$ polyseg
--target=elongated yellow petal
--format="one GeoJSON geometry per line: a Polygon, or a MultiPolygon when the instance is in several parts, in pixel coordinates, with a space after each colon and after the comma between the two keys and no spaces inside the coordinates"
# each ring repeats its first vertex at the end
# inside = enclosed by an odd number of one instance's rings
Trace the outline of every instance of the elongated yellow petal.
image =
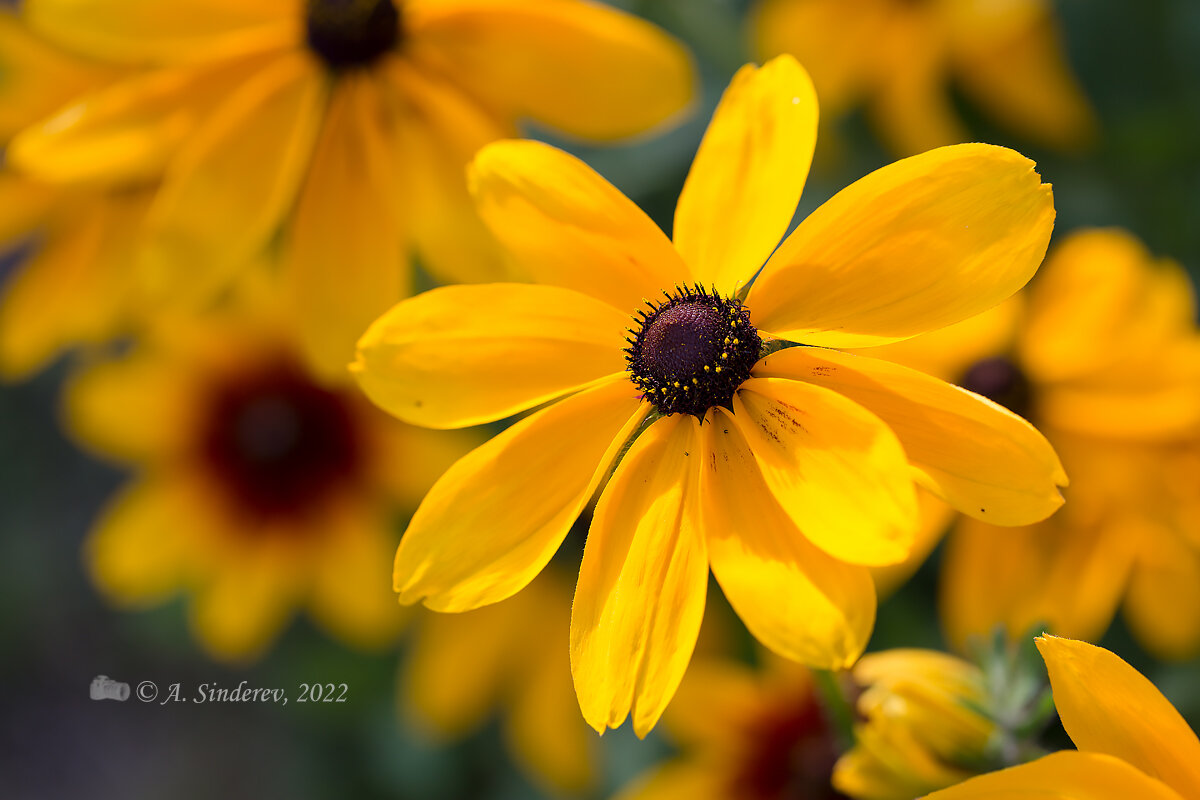
{"type": "Polygon", "coordinates": [[[1049,185],[1042,185],[1033,163],[1014,151],[989,145],[967,144],[942,148],[893,163],[855,182],[817,209],[781,244],[752,288],[748,300],[754,322],[762,330],[809,344],[842,347],[862,347],[898,340],[957,322],[994,306],[1021,288],[1031,278],[1045,254],[1055,214],[1049,185]]]}
{"type": "Polygon", "coordinates": [[[807,73],[791,56],[784,55],[759,68],[746,64],[733,78],[714,113],[679,198],[674,221],[673,241],[699,282],[732,294],[754,275],[781,240],[792,219],[806,179],[816,143],[818,113],[816,95],[807,73]]]}
{"type": "Polygon", "coordinates": [[[248,50],[299,43],[303,34],[303,18],[298,0],[258,0],[248,3],[237,0],[180,0],[170,3],[155,3],[142,0],[29,0],[23,4],[23,14],[31,27],[66,48],[109,62],[142,64],[149,60],[179,61],[218,57],[248,50]]]}
{"type": "Polygon", "coordinates": [[[404,98],[403,115],[395,144],[400,168],[395,178],[405,220],[410,223],[411,235],[423,268],[443,283],[488,282],[508,279],[503,251],[479,216],[467,187],[466,168],[479,149],[489,142],[515,135],[513,124],[503,121],[449,79],[415,69],[407,60],[395,58],[384,61],[383,70],[394,91],[404,98]]]}
{"type": "Polygon", "coordinates": [[[199,482],[188,476],[171,474],[148,476],[121,491],[99,518],[84,548],[85,561],[93,581],[110,600],[122,606],[152,605],[187,587],[192,577],[189,567],[197,561],[197,546],[220,525],[209,512],[212,504],[199,482]]]}
{"type": "Polygon", "coordinates": [[[741,431],[725,409],[713,409],[711,421],[701,427],[701,522],[713,572],[731,604],[756,638],[779,655],[822,669],[844,669],[853,663],[864,650],[874,625],[876,598],[868,568],[835,560],[812,544],[776,502],[741,431]]]}
{"type": "Polygon", "coordinates": [[[398,303],[370,327],[358,344],[358,357],[351,369],[366,394],[381,407],[408,422],[434,428],[460,427],[499,419],[527,409],[607,375],[623,372],[622,336],[629,320],[610,306],[573,291],[553,287],[517,284],[442,287],[398,303]]]}
{"type": "Polygon", "coordinates": [[[260,71],[267,62],[261,57],[251,57],[214,67],[209,65],[184,67],[133,75],[75,100],[48,118],[21,131],[13,140],[7,154],[11,163],[23,171],[50,182],[63,183],[91,182],[124,185],[157,181],[186,138],[193,134],[219,103],[234,93],[247,76],[260,71]]]}
{"type": "Polygon", "coordinates": [[[1030,524],[1049,516],[1064,503],[1057,487],[1067,484],[1067,477],[1055,452],[1044,436],[1023,419],[987,399],[896,363],[819,348],[795,347],[772,354],[755,367],[754,375],[785,377],[827,387],[859,403],[882,419],[897,434],[911,463],[921,471],[920,482],[961,512],[1000,525],[1030,524]]]}
{"type": "Polygon", "coordinates": [[[192,138],[172,163],[148,220],[146,266],[154,290],[184,301],[214,290],[230,277],[228,273],[259,252],[277,232],[282,216],[290,210],[311,160],[329,84],[316,63],[301,52],[278,59],[255,76],[248,78],[192,138]]]}
{"type": "Polygon", "coordinates": [[[375,318],[410,293],[410,275],[392,187],[394,121],[377,83],[367,72],[352,72],[342,77],[336,85],[290,229],[283,269],[296,310],[302,339],[313,371],[328,379],[345,379],[347,365],[354,357],[355,342],[375,318]]]}
{"type": "Polygon", "coordinates": [[[617,727],[632,713],[635,733],[642,738],[654,726],[677,688],[694,648],[704,610],[708,570],[704,541],[696,516],[700,453],[696,419],[688,415],[675,415],[656,422],[643,432],[621,462],[598,503],[585,549],[573,606],[571,626],[571,665],[583,717],[598,732],[617,727]]]}
{"type": "Polygon", "coordinates": [[[548,563],[624,441],[646,413],[628,382],[618,377],[562,400],[516,424],[461,459],[436,483],[414,515],[396,553],[393,583],[402,603],[424,600],[426,606],[438,611],[461,611],[502,600],[524,587],[548,563]]]}
{"type": "Polygon", "coordinates": [[[1144,536],[1152,536],[1154,540],[1139,539],[1146,544],[1141,561],[1133,568],[1124,600],[1123,617],[1141,644],[1150,652],[1161,658],[1180,660],[1193,657],[1200,648],[1200,549],[1171,530],[1149,526],[1137,532],[1144,536]]]}
{"type": "Polygon", "coordinates": [[[1160,780],[1186,797],[1200,797],[1200,741],[1177,711],[1152,683],[1113,653],[1085,642],[1044,635],[1035,641],[1047,665],[1056,708],[1067,732],[1080,750],[1108,754],[1123,760],[1150,776],[1160,780]]]}
{"type": "Polygon", "coordinates": [[[1182,796],[1171,788],[1118,759],[1097,753],[1070,751],[1061,751],[1032,762],[974,778],[946,789],[928,794],[924,800],[1006,800],[1011,797],[1049,800],[1184,800],[1182,796]]]}
{"type": "Polygon", "coordinates": [[[733,418],[756,458],[768,488],[802,533],[830,556],[850,563],[874,566],[899,562],[909,554],[917,522],[915,494],[902,447],[896,437],[878,417],[851,400],[823,387],[780,378],[751,378],[735,396],[733,418]]]}
{"type": "Polygon", "coordinates": [[[365,502],[345,503],[332,510],[320,524],[320,535],[324,545],[313,555],[308,603],[313,618],[331,633],[359,648],[378,649],[392,641],[410,615],[409,610],[398,605],[389,587],[389,561],[395,546],[395,535],[392,530],[390,515],[383,506],[376,508],[365,502]]]}
{"type": "Polygon", "coordinates": [[[666,236],[634,203],[580,160],[547,144],[531,141],[501,141],[481,149],[470,169],[471,188],[481,215],[499,241],[512,252],[518,269],[536,282],[571,288],[602,300],[630,315],[648,298],[658,297],[660,292],[692,278],[666,236]]]}
{"type": "Polygon", "coordinates": [[[599,4],[549,0],[531,4],[520,0],[451,0],[447,2],[420,1],[405,9],[409,56],[422,65],[447,74],[489,104],[513,116],[528,116],[571,135],[604,139],[625,137],[673,120],[691,100],[695,80],[688,55],[680,43],[645,21],[599,4]]]}

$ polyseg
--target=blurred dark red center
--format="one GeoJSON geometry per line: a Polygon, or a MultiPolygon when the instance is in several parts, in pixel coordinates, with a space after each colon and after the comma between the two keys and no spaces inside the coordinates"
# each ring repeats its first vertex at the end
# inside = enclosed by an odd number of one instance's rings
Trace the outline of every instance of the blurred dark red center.
{"type": "Polygon", "coordinates": [[[960,380],[960,386],[988,398],[1015,413],[1027,418],[1033,413],[1034,397],[1033,386],[1019,366],[1007,357],[994,357],[977,362],[970,367],[960,380]]]}
{"type": "Polygon", "coordinates": [[[394,0],[306,0],[306,32],[308,45],[330,68],[339,69],[368,66],[385,53],[394,48],[400,40],[400,15],[394,0]]]}
{"type": "Polygon", "coordinates": [[[345,397],[311,383],[298,368],[280,366],[262,373],[245,376],[216,388],[209,404],[207,421],[200,440],[202,455],[217,480],[245,512],[258,517],[300,516],[318,504],[340,485],[355,478],[362,462],[361,444],[345,397]]]}
{"type": "Polygon", "coordinates": [[[739,770],[735,773],[729,796],[744,800],[846,800],[845,796],[833,789],[831,780],[838,753],[834,738],[823,711],[811,694],[784,704],[756,720],[746,729],[746,750],[739,770]]]}

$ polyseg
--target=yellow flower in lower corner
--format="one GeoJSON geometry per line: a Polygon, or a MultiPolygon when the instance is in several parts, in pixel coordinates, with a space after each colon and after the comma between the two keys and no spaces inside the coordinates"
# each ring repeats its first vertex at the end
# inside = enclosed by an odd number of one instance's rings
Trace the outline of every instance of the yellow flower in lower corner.
{"type": "Polygon", "coordinates": [[[987,749],[997,729],[990,716],[989,691],[981,668],[960,659],[937,651],[900,649],[868,654],[853,668],[853,678],[862,688],[856,707],[863,720],[855,726],[855,746],[839,760],[834,770],[833,783],[842,793],[859,800],[908,800],[971,777],[986,761],[987,749]]]}
{"type": "Polygon", "coordinates": [[[928,796],[928,800],[994,800],[1055,797],[1070,800],[1189,800],[1200,797],[1200,741],[1174,707],[1147,679],[1111,652],[1080,641],[1044,636],[1036,640],[1048,668],[1055,704],[1064,727],[1079,750],[1054,753],[1036,761],[972,779],[928,796]]]}
{"type": "Polygon", "coordinates": [[[68,421],[75,436],[96,453],[132,466],[138,474],[101,515],[86,544],[87,566],[104,596],[119,606],[147,607],[180,592],[190,597],[190,616],[196,637],[214,657],[245,660],[262,652],[298,607],[307,607],[317,622],[351,644],[370,648],[389,642],[404,619],[386,585],[397,508],[412,507],[439,472],[466,449],[462,433],[450,439],[400,424],[375,409],[351,387],[319,385],[301,366],[294,341],[278,322],[223,313],[220,317],[171,323],[123,357],[92,365],[74,378],[68,393],[68,421]]]}
{"type": "Polygon", "coordinates": [[[764,58],[789,52],[810,67],[819,92],[834,115],[840,116],[859,104],[865,105],[886,144],[902,155],[971,139],[952,101],[951,84],[961,87],[969,100],[1017,133],[1064,150],[1086,144],[1097,128],[1094,113],[1065,58],[1051,2],[1042,0],[762,0],[755,13],[754,43],[764,58]]]}
{"type": "Polygon", "coordinates": [[[537,284],[443,287],[398,304],[364,334],[353,370],[368,396],[405,421],[443,429],[503,418],[555,400],[459,461],[434,487],[414,516],[395,558],[395,585],[402,601],[458,612],[501,600],[520,590],[545,566],[594,492],[601,490],[579,573],[572,615],[571,662],[584,717],[598,730],[618,726],[632,712],[635,732],[645,735],[663,711],[687,665],[704,609],[709,567],[753,635],[784,656],[828,669],[846,667],[861,654],[873,624],[875,597],[867,566],[899,562],[909,553],[916,512],[914,478],[966,512],[1005,524],[1029,523],[1056,510],[1066,478],[1051,447],[1027,422],[985,400],[904,367],[828,348],[882,344],[955,322],[1003,300],[1030,279],[1044,253],[1053,220],[1052,197],[1027,159],[1005,148],[963,144],[886,166],[844,190],[812,214],[781,244],[806,179],[816,135],[816,100],[809,78],[791,57],[737,73],[713,117],[678,202],[673,242],[613,186],[568,154],[537,142],[509,141],[484,147],[472,166],[473,189],[484,219],[537,284]],[[783,339],[808,345],[779,349],[783,339]]]}

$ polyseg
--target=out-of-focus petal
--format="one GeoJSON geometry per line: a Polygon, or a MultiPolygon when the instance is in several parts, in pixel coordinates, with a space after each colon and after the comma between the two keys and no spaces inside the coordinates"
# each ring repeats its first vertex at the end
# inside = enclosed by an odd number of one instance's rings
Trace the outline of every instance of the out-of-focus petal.
{"type": "Polygon", "coordinates": [[[928,794],[924,800],[998,800],[1010,798],[1029,798],[1035,800],[1128,800],[1133,797],[1142,800],[1183,800],[1182,796],[1171,788],[1139,771],[1122,760],[1097,753],[1070,751],[1061,751],[1029,763],[976,777],[946,789],[928,794]]]}

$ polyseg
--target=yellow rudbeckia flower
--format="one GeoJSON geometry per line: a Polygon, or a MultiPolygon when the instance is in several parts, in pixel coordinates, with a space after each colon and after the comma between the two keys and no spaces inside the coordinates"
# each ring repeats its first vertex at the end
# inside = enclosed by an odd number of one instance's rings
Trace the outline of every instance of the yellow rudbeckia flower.
{"type": "Polygon", "coordinates": [[[571,135],[596,139],[624,137],[663,123],[680,112],[692,96],[693,72],[683,47],[650,24],[599,4],[569,0],[281,0],[179,0],[165,4],[143,0],[27,0],[21,12],[29,27],[72,52],[143,69],[70,105],[15,137],[7,157],[16,168],[52,183],[119,185],[163,180],[146,226],[143,259],[150,283],[168,297],[197,294],[219,286],[280,234],[284,253],[283,269],[305,325],[301,332],[311,361],[330,376],[342,371],[364,326],[409,290],[404,263],[411,247],[440,279],[478,280],[502,275],[493,244],[474,215],[463,181],[463,165],[483,143],[514,134],[517,118],[532,118],[571,135]]]}
{"type": "Polygon", "coordinates": [[[988,747],[998,728],[989,716],[993,711],[985,675],[978,666],[947,654],[929,650],[897,649],[867,654],[854,666],[853,677],[862,688],[855,705],[862,721],[855,725],[855,746],[838,760],[833,773],[833,784],[846,795],[863,800],[907,800],[959,782],[986,768],[988,747]]]}
{"type": "Polygon", "coordinates": [[[1064,56],[1051,4],[1043,0],[765,0],[755,9],[754,34],[756,49],[766,57],[789,52],[809,66],[821,97],[832,116],[839,116],[863,103],[889,146],[903,155],[971,139],[953,106],[948,84],[960,86],[971,101],[1021,135],[1060,148],[1079,147],[1094,134],[1096,123],[1091,109],[1064,56]]]}
{"type": "Polygon", "coordinates": [[[388,642],[404,619],[386,585],[386,565],[394,545],[393,522],[398,507],[415,504],[436,475],[474,442],[463,433],[449,439],[400,424],[378,411],[350,387],[321,385],[301,367],[293,334],[277,314],[239,310],[206,319],[174,319],[122,357],[96,363],[75,376],[68,388],[67,418],[73,435],[96,453],[134,468],[136,476],[99,517],[85,545],[86,558],[93,580],[108,599],[121,607],[148,607],[180,593],[190,596],[190,619],[197,639],[213,657],[246,660],[260,654],[299,607],[307,607],[317,622],[350,644],[371,648],[388,642]]]}
{"type": "Polygon", "coordinates": [[[967,145],[934,151],[881,169],[847,188],[814,212],[781,245],[806,177],[816,136],[816,97],[805,71],[788,56],[739,71],[719,104],[678,201],[673,244],[638,208],[580,161],[550,146],[530,141],[500,142],[482,149],[472,167],[473,188],[483,217],[538,284],[443,287],[398,304],[363,335],[354,372],[370,398],[406,421],[443,429],[499,419],[554,401],[461,460],[435,485],[414,517],[396,555],[395,585],[403,603],[421,600],[437,611],[462,611],[503,599],[525,586],[546,564],[593,493],[603,485],[585,549],[572,614],[572,667],[584,716],[597,730],[619,725],[630,711],[639,735],[653,727],[688,662],[702,615],[709,564],[737,612],[760,640],[784,656],[827,668],[845,667],[861,653],[873,624],[875,597],[866,566],[901,561],[910,549],[915,512],[914,477],[966,512],[1008,525],[1044,518],[1060,505],[1065,476],[1052,449],[1027,422],[977,396],[898,365],[828,349],[898,340],[981,311],[1015,292],[1037,270],[1053,224],[1052,196],[1027,159],[1002,147],[967,145]],[[782,338],[809,345],[771,352],[782,338]]]}
{"type": "Polygon", "coordinates": [[[927,800],[958,800],[1051,797],[1067,800],[1179,800],[1200,797],[1200,740],[1166,698],[1143,676],[1110,651],[1078,641],[1043,635],[1036,640],[1048,668],[1056,706],[1063,726],[1079,750],[1058,752],[1027,764],[978,777],[928,796],[927,800]]]}
{"type": "Polygon", "coordinates": [[[942,618],[951,641],[962,650],[969,636],[986,636],[1000,622],[1014,638],[1036,624],[1065,635],[1095,638],[1105,631],[1120,607],[1136,638],[1161,656],[1185,657],[1200,647],[1200,553],[1187,512],[1190,489],[1172,476],[1193,474],[1182,453],[1200,428],[1200,348],[1191,283],[1178,263],[1153,257],[1136,237],[1115,228],[1073,232],[1052,249],[1036,280],[1025,292],[986,314],[950,328],[885,347],[887,357],[968,387],[1031,419],[1055,446],[1073,478],[1068,505],[1040,524],[1001,531],[978,519],[960,518],[948,540],[942,565],[942,618]]]}

